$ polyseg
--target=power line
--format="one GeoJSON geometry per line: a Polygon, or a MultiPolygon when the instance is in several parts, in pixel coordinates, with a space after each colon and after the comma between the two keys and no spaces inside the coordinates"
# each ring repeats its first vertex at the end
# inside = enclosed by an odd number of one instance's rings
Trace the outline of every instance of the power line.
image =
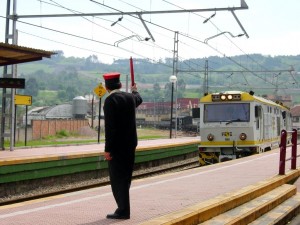
{"type": "MultiPolygon", "coordinates": [[[[225,36],[227,39],[228,40],[237,48],[244,54],[248,57],[254,62],[260,66],[261,68],[265,68],[267,71],[267,69],[258,62],[251,57],[250,58],[249,54],[245,53],[239,46],[234,43],[234,41],[225,35],[225,36]]],[[[174,4],[166,0],[161,0],[167,3],[172,5],[181,9],[186,9],[182,7],[174,4]]],[[[221,32],[220,28],[216,25],[210,20],[209,21],[217,30],[221,32]]],[[[194,15],[204,18],[206,18],[197,13],[193,13],[194,15]]]]}
{"type": "MultiPolygon", "coordinates": [[[[168,14],[193,12],[222,11],[231,11],[248,9],[248,7],[246,6],[243,6],[239,7],[233,7],[219,8],[201,9],[197,9],[177,10],[166,10],[148,11],[138,12],[134,11],[130,12],[125,12],[105,13],[94,13],[74,14],[52,14],[32,15],[12,15],[12,19],[27,18],[39,18],[54,17],[58,17],[83,16],[102,16],[123,15],[131,15],[129,16],[141,14],[139,15],[146,14],[168,14]]],[[[103,5],[105,5],[101,3],[93,0],[89,0],[92,2],[103,5]]]]}
{"type": "MultiPolygon", "coordinates": [[[[34,24],[22,21],[17,20],[19,21],[17,22],[24,24],[36,27],[43,29],[52,31],[58,33],[74,37],[90,41],[95,42],[106,45],[111,46],[115,46],[113,45],[112,44],[99,41],[89,38],[80,36],[78,35],[72,34],[62,31],[57,30],[50,28],[34,24]]],[[[4,18],[6,17],[1,16],[0,17],[4,18]]]]}
{"type": "MultiPolygon", "coordinates": [[[[68,10],[74,13],[78,13],[78,11],[72,10],[57,3],[54,5],[68,10]]],[[[122,11],[115,9],[104,4],[93,1],[91,1],[97,3],[103,6],[108,7],[114,10],[116,10],[122,13],[123,13],[122,11]]],[[[158,47],[161,49],[163,49],[169,52],[173,52],[170,50],[168,50],[158,45],[155,46],[158,47]]],[[[39,26],[38,27],[50,30],[55,31],[55,30],[48,28],[46,28],[39,26]]],[[[82,17],[90,22],[93,22],[89,20],[82,16],[82,17]]],[[[60,33],[64,33],[66,34],[68,33],[63,32],[59,31],[60,33]]],[[[166,28],[161,26],[159,27],[166,29],[168,28],[166,28]]],[[[81,36],[73,35],[71,36],[75,36],[79,37],[81,36]]],[[[23,23],[30,24],[30,23],[23,22],[23,23]]],[[[31,24],[31,25],[36,26],[38,25],[31,24]]],[[[84,39],[89,40],[88,38],[84,38],[84,39]]],[[[136,18],[138,17],[134,16],[132,17],[136,18]]],[[[156,24],[156,26],[159,26],[159,25],[156,24]]],[[[23,16],[19,16],[17,17],[21,17],[23,16]]],[[[69,35],[71,35],[71,34],[67,34],[69,35]]],[[[51,3],[46,3],[49,4],[51,3]]],[[[107,44],[109,43],[104,43],[107,44]]],[[[53,0],[52,2],[54,2],[53,0]]],[[[19,22],[21,22],[20,20],[19,22]]]]}
{"type": "Polygon", "coordinates": [[[114,57],[118,57],[120,58],[119,56],[105,53],[97,51],[93,50],[95,49],[90,49],[79,47],[74,45],[68,44],[64,42],[58,41],[43,37],[33,34],[28,33],[21,30],[17,30],[21,33],[32,36],[45,40],[52,42],[61,44],[67,46],[74,48],[75,48],[87,51],[96,53],[108,56],[114,57]]]}
{"type": "MultiPolygon", "coordinates": [[[[52,0],[49,1],[56,3],[55,4],[47,3],[49,2],[42,1],[43,3],[52,5],[57,7],[62,8],[74,13],[75,14],[83,14],[82,12],[74,10],[70,8],[64,6],[52,0]]],[[[119,35],[125,37],[125,36],[110,29],[106,28],[105,27],[100,25],[101,24],[96,23],[93,21],[89,19],[84,16],[80,16],[84,19],[95,25],[96,25],[102,28],[111,32],[119,35]]],[[[97,17],[94,17],[105,21],[112,22],[113,22],[113,21],[97,17]]],[[[119,25],[131,32],[134,33],[133,31],[121,25],[119,25]]]]}
{"type": "MultiPolygon", "coordinates": [[[[107,45],[110,45],[111,47],[111,44],[102,42],[100,41],[96,41],[96,40],[83,37],[77,35],[71,34],[64,32],[60,31],[56,31],[53,29],[43,27],[28,23],[20,21],[19,22],[27,24],[34,26],[40,27],[41,28],[50,30],[68,35],[70,35],[76,37],[85,39],[91,41],[93,41],[107,45]]],[[[147,21],[149,23],[164,29],[175,32],[167,28],[151,22],[147,21]]],[[[250,71],[249,69],[243,66],[237,62],[233,60],[230,60],[233,62],[240,66],[240,67],[245,69],[246,71],[250,71]]],[[[114,10],[116,10],[122,13],[121,11],[113,8],[104,4],[100,3],[97,2],[97,3],[106,7],[108,7],[114,10]]],[[[215,49],[211,46],[208,46],[211,48],[216,51],[220,54],[223,54],[225,57],[225,54],[224,54],[219,51],[215,49]]],[[[168,49],[163,48],[160,46],[156,45],[156,47],[160,47],[160,48],[168,51],[171,52],[171,50],[166,50],[168,49]]],[[[195,40],[197,39],[190,37],[192,36],[186,35],[187,38],[190,38],[195,40]]],[[[266,80],[265,80],[257,75],[255,75],[262,79],[266,82],[268,81],[266,80]]],[[[132,15],[129,16],[131,16],[137,19],[137,17],[132,15]]],[[[183,10],[187,12],[190,10],[183,10]]],[[[17,16],[21,18],[23,16],[17,16]]],[[[136,53],[135,53],[137,55],[141,55],[136,53]]],[[[229,59],[230,59],[230,57],[226,57],[229,59]]],[[[123,47],[122,50],[125,50],[123,47]]],[[[130,51],[128,50],[126,49],[126,51],[130,51]]],[[[182,33],[179,34],[183,35],[182,33]]],[[[149,59],[148,57],[145,58],[149,59]]],[[[91,1],[94,2],[96,1],[91,1]]],[[[90,19],[89,21],[91,22],[90,19]]],[[[68,10],[70,10],[69,8],[68,10]]],[[[199,41],[198,39],[197,41],[199,41]]],[[[73,11],[74,13],[74,10],[73,11]]]]}

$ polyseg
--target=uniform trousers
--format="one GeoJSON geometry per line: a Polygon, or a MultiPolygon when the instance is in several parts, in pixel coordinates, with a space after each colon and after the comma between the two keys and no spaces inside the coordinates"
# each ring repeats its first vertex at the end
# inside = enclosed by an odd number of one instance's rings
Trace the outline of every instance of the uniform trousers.
{"type": "Polygon", "coordinates": [[[130,215],[130,199],[129,190],[131,185],[132,175],[134,164],[134,150],[132,154],[121,157],[114,156],[113,155],[112,160],[108,161],[109,173],[111,186],[113,194],[114,197],[118,207],[116,211],[116,213],[120,214],[121,215],[130,215]]]}

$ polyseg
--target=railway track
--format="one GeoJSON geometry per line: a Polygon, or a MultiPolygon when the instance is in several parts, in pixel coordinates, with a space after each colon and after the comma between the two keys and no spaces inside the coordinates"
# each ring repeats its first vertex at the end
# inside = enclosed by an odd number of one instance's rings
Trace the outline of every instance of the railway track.
{"type": "MultiPolygon", "coordinates": [[[[57,195],[70,193],[94,188],[109,185],[110,183],[108,177],[97,180],[80,182],[78,185],[73,183],[68,185],[77,186],[75,187],[67,187],[64,185],[57,187],[56,190],[49,191],[45,187],[44,190],[34,191],[31,193],[24,193],[23,195],[13,196],[0,200],[0,206],[9,205],[42,198],[49,197],[57,195]]],[[[181,171],[198,167],[199,165],[198,157],[191,159],[187,160],[173,163],[144,170],[134,171],[133,176],[133,180],[141,179],[143,178],[155,176],[168,173],[181,171]]]]}

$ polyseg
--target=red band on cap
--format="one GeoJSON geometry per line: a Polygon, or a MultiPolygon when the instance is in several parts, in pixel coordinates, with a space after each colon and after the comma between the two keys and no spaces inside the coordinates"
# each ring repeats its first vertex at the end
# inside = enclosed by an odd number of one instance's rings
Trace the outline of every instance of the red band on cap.
{"type": "Polygon", "coordinates": [[[120,73],[114,72],[110,73],[108,73],[103,75],[104,80],[108,80],[118,78],[120,77],[120,73]]]}

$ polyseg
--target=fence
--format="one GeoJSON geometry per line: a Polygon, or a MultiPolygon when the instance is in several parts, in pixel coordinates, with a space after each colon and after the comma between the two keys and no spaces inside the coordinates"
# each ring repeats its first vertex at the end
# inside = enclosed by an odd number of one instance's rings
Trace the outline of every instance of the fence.
{"type": "Polygon", "coordinates": [[[32,140],[35,140],[43,138],[50,135],[55,135],[58,131],[65,130],[71,132],[78,132],[79,129],[86,126],[89,126],[88,122],[89,121],[84,119],[80,120],[77,120],[71,119],[69,120],[32,120],[32,140]]]}

